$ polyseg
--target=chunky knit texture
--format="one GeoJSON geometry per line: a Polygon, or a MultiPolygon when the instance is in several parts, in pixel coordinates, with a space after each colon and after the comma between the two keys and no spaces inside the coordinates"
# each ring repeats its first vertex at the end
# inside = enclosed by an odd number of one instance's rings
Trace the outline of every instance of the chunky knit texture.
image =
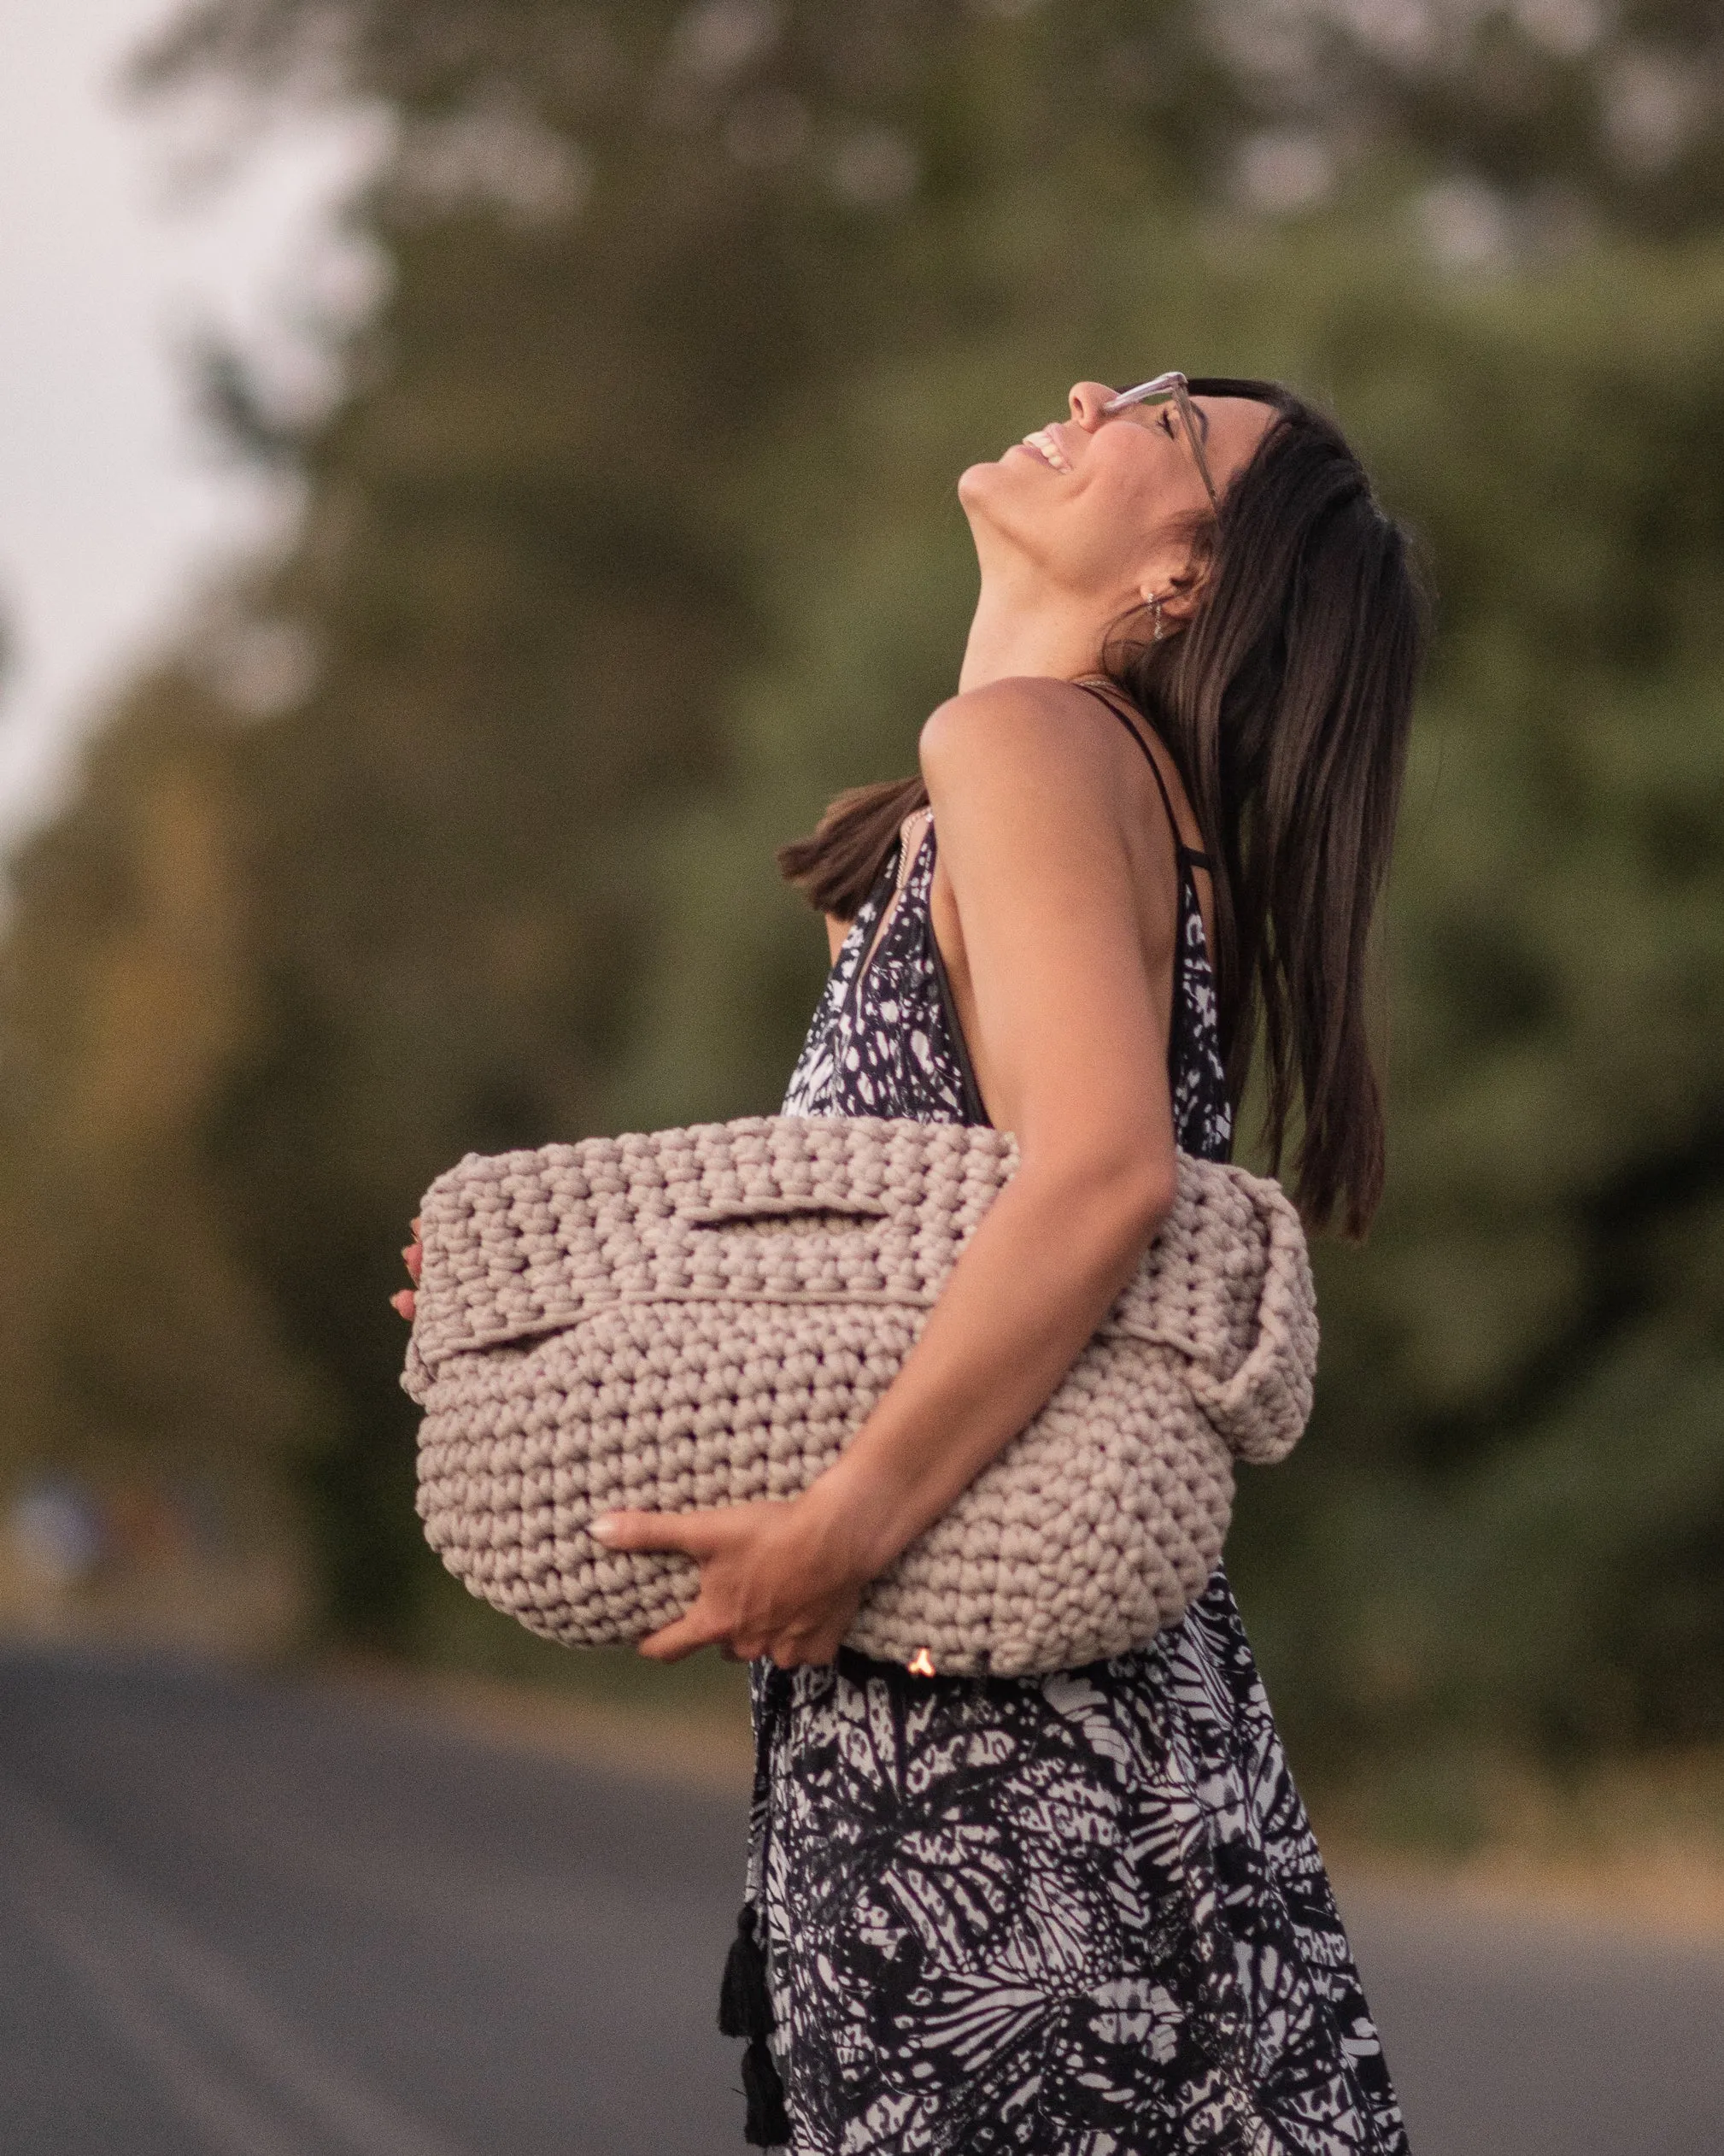
{"type": "MultiPolygon", "coordinates": [[[[434,1183],[421,1205],[424,1262],[404,1386],[422,1408],[419,1507],[430,1542],[475,1595],[569,1645],[630,1644],[686,1611],[697,1592],[696,1566],[678,1554],[608,1553],[585,1532],[589,1519],[614,1508],[683,1511],[798,1494],[833,1461],[900,1369],[960,1250],[1017,1163],[1015,1141],[992,1128],[867,1119],[771,1117],[468,1159],[434,1183]]],[[[1293,1448],[1309,1414],[1318,1335],[1305,1240],[1295,1211],[1275,1183],[1181,1154],[1176,1207],[1102,1325],[1041,1413],[867,1591],[848,1641],[868,1655],[907,1662],[924,1649],[940,1672],[1019,1675],[1078,1665],[1145,1642],[1200,1595],[1219,1556],[1231,1511],[1234,1459],[1271,1463],[1293,1448]]]]}

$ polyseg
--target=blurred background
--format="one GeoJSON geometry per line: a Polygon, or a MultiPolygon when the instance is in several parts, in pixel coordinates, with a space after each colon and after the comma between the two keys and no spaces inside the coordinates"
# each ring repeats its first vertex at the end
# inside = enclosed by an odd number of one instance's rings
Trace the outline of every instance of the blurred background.
{"type": "Polygon", "coordinates": [[[484,1672],[695,1716],[733,1710],[727,1671],[655,1674],[542,1646],[448,1581],[419,1537],[394,1289],[418,1193],[462,1152],[774,1109],[824,967],[822,934],[770,859],[840,786],[909,769],[919,721],[952,685],[974,578],[954,474],[1059,410],[1070,380],[1185,371],[1280,375],[1330,404],[1426,549],[1440,602],[1384,942],[1392,984],[1390,1195],[1369,1246],[1322,1254],[1325,1359],[1316,1423],[1293,1462],[1243,1489],[1231,1566],[1296,1765],[1337,1845],[1457,1857],[1494,1848],[1583,1865],[1656,1848],[1682,1895],[1724,1865],[1724,32],[1701,0],[227,0],[177,8],[88,0],[12,19],[12,233],[75,367],[21,305],[3,449],[0,820],[11,837],[0,966],[0,1613],[15,1638],[217,1645],[256,1658],[484,1672]],[[191,266],[152,285],[40,85],[74,71],[119,203],[191,266]],[[109,373],[152,368],[159,463],[91,432],[109,373]]]}

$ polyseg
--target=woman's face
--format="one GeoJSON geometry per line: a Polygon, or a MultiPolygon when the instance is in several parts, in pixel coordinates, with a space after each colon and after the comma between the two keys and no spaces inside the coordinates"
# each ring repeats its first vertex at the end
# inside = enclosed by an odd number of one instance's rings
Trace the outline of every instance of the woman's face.
{"type": "MultiPolygon", "coordinates": [[[[1208,496],[1176,406],[1135,406],[1106,418],[1102,408],[1117,393],[1105,385],[1085,381],[1071,388],[1070,417],[1034,432],[994,462],[976,464],[962,473],[958,490],[985,564],[1003,546],[1069,595],[1122,608],[1137,602],[1150,591],[1164,592],[1188,569],[1192,531],[1209,514],[1208,496]]],[[[1243,398],[1193,397],[1205,454],[1219,494],[1250,459],[1274,415],[1269,406],[1243,398]]]]}

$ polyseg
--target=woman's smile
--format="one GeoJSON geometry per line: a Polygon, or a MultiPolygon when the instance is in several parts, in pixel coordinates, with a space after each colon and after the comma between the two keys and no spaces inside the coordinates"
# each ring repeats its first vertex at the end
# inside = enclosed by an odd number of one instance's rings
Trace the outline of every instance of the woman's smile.
{"type": "Polygon", "coordinates": [[[1022,442],[1012,446],[1026,449],[1057,471],[1069,473],[1074,469],[1050,429],[1038,429],[1023,438],[1022,442]]]}

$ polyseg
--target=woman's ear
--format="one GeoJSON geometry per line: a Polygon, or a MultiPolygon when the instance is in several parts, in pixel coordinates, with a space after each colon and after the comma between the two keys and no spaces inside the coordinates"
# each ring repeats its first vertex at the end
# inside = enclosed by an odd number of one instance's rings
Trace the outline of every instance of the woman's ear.
{"type": "Polygon", "coordinates": [[[1158,620],[1164,632],[1187,626],[1197,610],[1208,575],[1207,567],[1189,564],[1158,582],[1147,579],[1140,588],[1140,599],[1144,614],[1158,620]]]}
{"type": "Polygon", "coordinates": [[[1186,626],[1199,608],[1214,566],[1214,526],[1205,519],[1199,527],[1190,532],[1183,553],[1172,561],[1159,561],[1139,588],[1141,602],[1146,613],[1154,611],[1158,602],[1162,620],[1166,627],[1186,626]]]}

